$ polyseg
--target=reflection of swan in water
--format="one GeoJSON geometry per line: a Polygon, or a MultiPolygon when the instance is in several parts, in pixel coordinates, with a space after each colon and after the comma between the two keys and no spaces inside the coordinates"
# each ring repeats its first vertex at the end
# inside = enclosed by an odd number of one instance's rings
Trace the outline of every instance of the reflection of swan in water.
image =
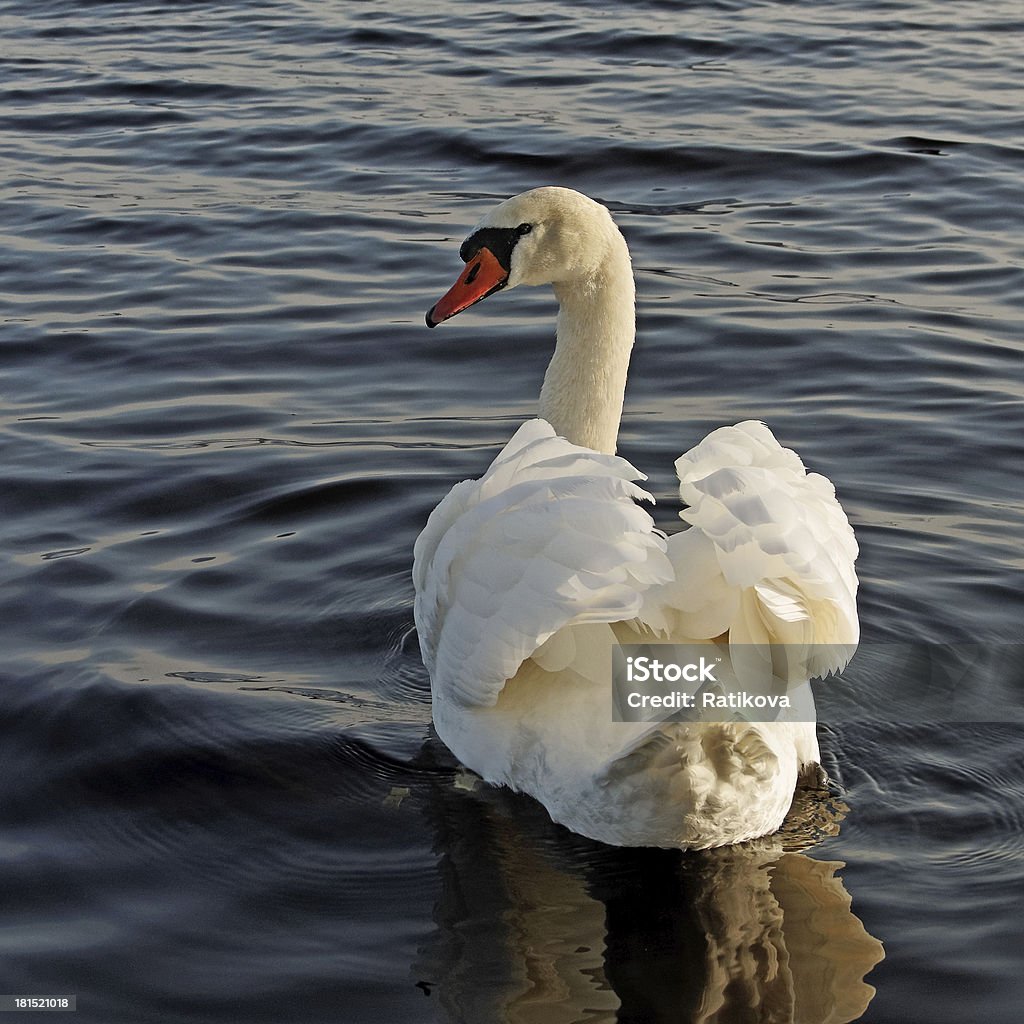
{"type": "MultiPolygon", "coordinates": [[[[428,813],[438,834],[443,888],[436,912],[437,933],[422,950],[414,970],[451,1021],[563,1024],[580,1021],[707,1022],[761,1021],[842,1024],[862,1016],[875,991],[862,979],[883,956],[881,944],[865,931],[836,872],[842,864],[815,860],[783,847],[800,843],[800,831],[824,805],[821,790],[799,795],[782,833],[770,839],[703,852],[616,849],[585,840],[551,824],[536,805],[505,791],[482,787],[436,791],[428,813]]],[[[823,825],[835,832],[838,810],[823,825]]]]}
{"type": "Polygon", "coordinates": [[[426,317],[431,327],[502,288],[552,283],[560,305],[555,352],[543,381],[539,419],[524,423],[480,480],[459,482],[433,512],[415,547],[416,624],[425,664],[431,674],[434,722],[439,735],[462,762],[487,780],[535,796],[556,820],[579,833],[614,845],[703,848],[741,841],[777,830],[786,813],[801,769],[820,760],[814,725],[805,714],[787,721],[707,724],[612,722],[610,711],[609,651],[615,643],[644,643],[654,638],[705,643],[727,636],[733,669],[750,645],[787,644],[787,652],[806,651],[806,668],[790,680],[809,701],[809,679],[845,666],[858,639],[854,536],[829,481],[812,473],[760,423],[747,422],[715,431],[676,462],[689,528],[666,539],[635,500],[650,497],[633,482],[642,476],[614,453],[635,326],[633,278],[627,246],[605,207],[569,189],[541,188],[507,200],[490,213],[462,247],[466,271],[426,317]]]}

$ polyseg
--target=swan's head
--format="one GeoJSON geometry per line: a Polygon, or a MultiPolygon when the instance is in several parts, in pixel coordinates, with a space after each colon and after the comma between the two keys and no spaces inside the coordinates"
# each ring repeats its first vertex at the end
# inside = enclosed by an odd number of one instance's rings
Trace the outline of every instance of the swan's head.
{"type": "Polygon", "coordinates": [[[467,267],[455,284],[426,314],[427,327],[434,327],[498,290],[519,285],[557,284],[592,277],[598,273],[615,247],[625,248],[621,234],[604,206],[573,190],[559,187],[542,187],[517,195],[499,204],[477,226],[461,246],[460,254],[467,267]]]}

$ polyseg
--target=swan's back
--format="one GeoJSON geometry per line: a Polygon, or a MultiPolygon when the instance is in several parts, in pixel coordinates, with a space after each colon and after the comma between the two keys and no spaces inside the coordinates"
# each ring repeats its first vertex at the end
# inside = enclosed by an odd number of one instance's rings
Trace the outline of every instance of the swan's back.
{"type": "Polygon", "coordinates": [[[542,801],[555,819],[582,833],[614,844],[704,846],[738,841],[776,829],[790,803],[798,771],[819,758],[813,722],[627,723],[612,721],[610,669],[613,644],[657,640],[709,643],[725,634],[736,672],[742,680],[751,644],[804,645],[813,674],[824,674],[844,666],[857,641],[853,534],[827,479],[807,472],[795,453],[781,447],[765,425],[750,422],[716,431],[677,462],[689,529],[665,539],[639,502],[651,499],[634,481],[641,477],[625,460],[570,444],[539,419],[523,425],[480,480],[460,482],[438,506],[417,542],[415,555],[416,619],[424,659],[431,674],[436,730],[462,762],[488,780],[530,793],[542,801]]]}

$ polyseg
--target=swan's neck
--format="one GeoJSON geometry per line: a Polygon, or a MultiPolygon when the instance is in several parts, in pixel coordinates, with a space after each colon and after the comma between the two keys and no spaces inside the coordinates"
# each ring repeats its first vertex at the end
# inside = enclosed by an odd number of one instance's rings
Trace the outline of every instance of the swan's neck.
{"type": "Polygon", "coordinates": [[[593,275],[553,285],[559,304],[556,348],[545,375],[540,398],[539,416],[551,423],[556,433],[574,443],[607,453],[615,453],[629,360],[635,336],[635,290],[628,249],[616,230],[616,241],[601,268],[593,275]]]}

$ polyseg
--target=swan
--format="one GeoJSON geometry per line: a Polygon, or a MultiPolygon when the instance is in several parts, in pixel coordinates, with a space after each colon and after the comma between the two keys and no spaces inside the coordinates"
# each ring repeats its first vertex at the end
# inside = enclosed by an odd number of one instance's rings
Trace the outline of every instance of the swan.
{"type": "Polygon", "coordinates": [[[718,428],[676,461],[687,528],[665,537],[642,504],[654,499],[636,483],[646,478],[615,453],[635,324],[635,288],[627,244],[606,207],[574,190],[549,185],[507,199],[486,215],[460,247],[465,271],[425,317],[431,328],[502,289],[550,284],[559,303],[555,348],[540,392],[539,417],[522,424],[480,479],[459,482],[433,510],[413,549],[414,615],[422,656],[430,677],[434,729],[457,758],[486,782],[527,793],[544,805],[553,820],[582,835],[616,846],[712,848],[776,832],[791,804],[799,776],[820,762],[808,679],[842,670],[859,640],[855,535],[828,479],[812,472],[759,421],[718,428]],[[741,653],[769,644],[800,645],[807,672],[797,683],[802,711],[771,722],[614,722],[611,708],[610,653],[617,645],[655,640],[708,644],[741,662],[741,653]]]}

